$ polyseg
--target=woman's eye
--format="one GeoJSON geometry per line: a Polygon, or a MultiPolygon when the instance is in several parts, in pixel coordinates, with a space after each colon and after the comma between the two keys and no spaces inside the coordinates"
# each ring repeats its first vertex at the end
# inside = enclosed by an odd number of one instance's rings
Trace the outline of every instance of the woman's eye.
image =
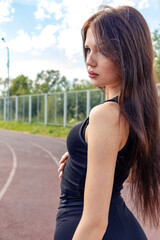
{"type": "Polygon", "coordinates": [[[85,51],[86,54],[90,53],[90,48],[87,48],[86,46],[85,51]]]}

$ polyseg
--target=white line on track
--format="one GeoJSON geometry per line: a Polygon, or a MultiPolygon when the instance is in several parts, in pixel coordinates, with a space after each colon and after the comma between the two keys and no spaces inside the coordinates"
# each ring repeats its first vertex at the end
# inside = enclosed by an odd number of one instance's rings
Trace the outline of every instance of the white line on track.
{"type": "Polygon", "coordinates": [[[53,161],[59,166],[59,163],[57,158],[48,150],[44,147],[41,146],[41,145],[34,143],[30,141],[30,143],[40,148],[46,152],[49,154],[47,155],[50,155],[53,161]]]}
{"type": "Polygon", "coordinates": [[[11,152],[12,154],[13,159],[13,163],[11,171],[7,180],[5,184],[0,192],[0,200],[2,199],[8,189],[10,185],[13,180],[13,178],[15,174],[17,166],[17,159],[16,154],[13,148],[7,143],[1,140],[0,141],[2,142],[6,145],[11,152]]]}

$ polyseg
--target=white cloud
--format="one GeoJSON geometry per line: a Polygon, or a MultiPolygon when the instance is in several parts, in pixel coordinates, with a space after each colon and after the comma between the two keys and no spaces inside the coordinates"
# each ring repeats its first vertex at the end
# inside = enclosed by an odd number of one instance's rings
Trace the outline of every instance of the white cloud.
{"type": "Polygon", "coordinates": [[[64,69],[62,68],[60,72],[61,74],[62,75],[67,76],[67,79],[71,80],[75,78],[82,79],[86,79],[90,80],[89,79],[86,69],[82,67],[78,67],[76,68],[64,68],[64,69]]]}
{"type": "Polygon", "coordinates": [[[114,7],[116,7],[122,5],[128,5],[134,7],[138,7],[136,8],[141,9],[148,8],[152,3],[153,2],[158,0],[149,0],[151,1],[147,0],[112,0],[114,1],[109,1],[110,3],[108,4],[114,7]]]}
{"type": "Polygon", "coordinates": [[[42,28],[41,24],[38,24],[36,28],[37,30],[41,30],[42,28]]]}
{"type": "Polygon", "coordinates": [[[14,8],[12,8],[11,3],[12,5],[12,0],[1,0],[0,3],[0,23],[5,22],[11,21],[11,20],[13,16],[12,17],[11,13],[14,13],[14,8]]]}
{"type": "Polygon", "coordinates": [[[41,55],[40,52],[34,49],[31,53],[33,56],[40,56],[41,55]]]}
{"type": "Polygon", "coordinates": [[[36,77],[37,73],[41,72],[43,70],[48,70],[53,69],[53,65],[54,66],[54,70],[59,70],[61,75],[62,76],[66,76],[68,80],[72,80],[72,79],[77,77],[80,79],[88,79],[87,71],[86,71],[85,67],[74,67],[74,69],[71,63],[69,63],[69,64],[65,62],[59,62],[55,60],[42,59],[36,58],[38,59],[32,59],[32,60],[12,62],[12,64],[10,68],[10,74],[12,77],[12,78],[16,77],[21,74],[23,74],[34,80],[36,77]]]}
{"type": "Polygon", "coordinates": [[[11,8],[11,13],[15,13],[15,9],[13,8],[11,8]]]}
{"type": "Polygon", "coordinates": [[[70,59],[74,58],[74,55],[77,54],[82,53],[82,43],[80,31],[79,29],[69,28],[67,29],[63,29],[65,30],[60,31],[58,39],[58,43],[59,43],[57,47],[60,49],[64,49],[65,51],[66,56],[70,59]]]}
{"type": "Polygon", "coordinates": [[[150,5],[149,0],[140,0],[142,1],[138,2],[138,7],[137,5],[138,9],[148,8],[150,5]]]}
{"type": "Polygon", "coordinates": [[[16,38],[7,43],[8,44],[12,51],[19,52],[25,52],[32,51],[32,54],[35,55],[40,55],[40,52],[45,50],[46,49],[54,46],[56,39],[54,35],[55,33],[58,29],[59,28],[52,25],[47,25],[44,29],[43,28],[38,36],[35,35],[31,36],[30,36],[23,30],[19,30],[16,38]]]}
{"type": "Polygon", "coordinates": [[[90,15],[94,13],[98,6],[104,2],[101,0],[92,0],[92,4],[90,4],[90,0],[83,0],[79,1],[71,0],[63,0],[61,5],[63,16],[62,27],[60,31],[59,30],[58,43],[58,48],[63,50],[65,51],[65,55],[70,59],[75,60],[75,54],[79,54],[82,55],[82,43],[81,32],[81,28],[86,19],[90,17],[90,15]]]}
{"type": "Polygon", "coordinates": [[[9,42],[8,44],[9,46],[12,51],[21,52],[26,52],[31,50],[32,48],[32,43],[31,39],[27,33],[23,30],[19,30],[18,33],[17,37],[9,42]]]}
{"type": "MultiPolygon", "coordinates": [[[[140,9],[143,8],[147,8],[152,2],[156,2],[158,0],[147,1],[149,0],[140,0],[138,3],[138,0],[105,0],[107,1],[101,0],[62,0],[59,4],[54,1],[48,0],[36,0],[37,4],[37,11],[35,12],[35,16],[37,23],[37,29],[39,33],[38,35],[34,34],[36,33],[30,34],[23,30],[19,30],[17,33],[17,37],[8,43],[11,51],[23,52],[29,52],[35,57],[29,61],[19,60],[18,62],[14,61],[11,62],[11,76],[15,77],[21,73],[27,75],[31,78],[34,79],[37,73],[44,69],[44,70],[51,69],[60,70],[61,75],[65,75],[68,79],[72,79],[75,77],[87,79],[87,73],[84,66],[80,67],[76,67],[75,63],[77,59],[79,66],[82,59],[82,41],[80,32],[83,24],[97,9],[101,4],[106,4],[111,5],[115,7],[121,5],[129,5],[140,9]],[[52,47],[56,47],[63,52],[68,58],[64,58],[61,63],[54,60],[40,59],[41,52],[46,50],[52,47]],[[52,23],[53,20],[62,20],[57,22],[57,26],[52,25],[48,25],[42,28],[42,24],[41,20],[47,19],[45,18],[50,18],[52,23]]],[[[11,5],[11,1],[0,1],[1,2],[6,3],[10,3],[8,8],[10,12],[13,11],[11,5]]],[[[7,16],[9,16],[7,11],[2,14],[7,16]]],[[[2,15],[1,14],[1,8],[0,11],[0,20],[2,15]]],[[[6,59],[4,67],[6,70],[6,59]]],[[[31,0],[25,0],[27,1],[31,3],[31,0]]],[[[56,59],[55,55],[52,59],[56,59]]],[[[46,24],[44,20],[43,25],[46,24]]],[[[4,54],[6,57],[6,50],[4,54]]]]}
{"type": "Polygon", "coordinates": [[[49,14],[46,14],[44,9],[40,7],[39,7],[37,11],[35,13],[35,17],[38,19],[44,20],[45,18],[49,18],[50,17],[49,14]]]}
{"type": "Polygon", "coordinates": [[[99,6],[105,4],[112,5],[110,6],[116,7],[122,5],[129,5],[133,7],[136,7],[140,9],[149,7],[149,0],[139,0],[141,1],[135,0],[110,0],[106,1],[100,0],[92,0],[92,5],[90,0],[83,0],[79,1],[71,0],[62,0],[61,6],[61,10],[63,14],[62,28],[61,29],[59,33],[58,42],[58,48],[63,49],[65,52],[66,56],[70,59],[74,59],[74,55],[77,54],[82,54],[82,42],[80,32],[82,26],[85,21],[95,12],[96,12],[99,6]]]}
{"type": "Polygon", "coordinates": [[[6,38],[6,34],[7,35],[5,31],[4,33],[0,28],[0,38],[6,38]]]}
{"type": "Polygon", "coordinates": [[[61,8],[61,4],[57,4],[56,2],[49,0],[45,1],[47,0],[39,0],[39,2],[37,6],[37,11],[35,13],[35,17],[38,19],[45,20],[43,19],[48,18],[53,14],[55,14],[55,19],[57,20],[61,18],[62,16],[61,8]]]}
{"type": "Polygon", "coordinates": [[[56,27],[52,25],[48,25],[43,29],[42,30],[39,36],[33,36],[32,39],[32,44],[33,48],[38,50],[38,49],[42,51],[50,47],[53,47],[54,43],[55,45],[56,39],[54,35],[57,30],[58,30],[58,26],[56,27]]]}
{"type": "Polygon", "coordinates": [[[50,0],[39,0],[37,7],[37,11],[35,14],[36,18],[43,20],[44,18],[48,18],[54,13],[56,19],[62,18],[62,22],[61,27],[57,40],[57,46],[60,50],[64,50],[66,56],[71,60],[75,59],[75,54],[82,54],[82,41],[80,32],[83,24],[97,9],[100,5],[105,4],[111,5],[114,7],[121,5],[129,5],[134,7],[138,3],[139,8],[148,6],[148,0],[141,0],[139,3],[133,0],[110,0],[106,1],[100,0],[92,0],[92,5],[90,0],[83,0],[79,1],[71,0],[64,0],[59,4],[56,3],[50,0]]]}
{"type": "Polygon", "coordinates": [[[126,5],[129,6],[127,5],[134,7],[136,4],[137,3],[133,0],[134,1],[130,0],[112,0],[114,1],[110,1],[109,5],[113,7],[122,6],[122,5],[126,5]]]}

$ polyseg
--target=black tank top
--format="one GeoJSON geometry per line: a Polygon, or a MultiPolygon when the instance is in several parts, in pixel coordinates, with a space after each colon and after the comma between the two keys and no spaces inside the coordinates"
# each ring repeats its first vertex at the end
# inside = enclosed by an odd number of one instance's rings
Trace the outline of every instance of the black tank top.
{"type": "MultiPolygon", "coordinates": [[[[87,149],[88,145],[85,140],[85,130],[89,122],[89,116],[84,121],[78,124],[71,129],[68,135],[67,140],[67,147],[69,154],[68,159],[64,167],[61,182],[61,196],[79,197],[83,199],[84,193],[84,189],[86,176],[87,164],[87,149]]],[[[124,147],[118,152],[116,164],[114,180],[112,196],[117,194],[119,195],[122,188],[123,183],[129,174],[129,168],[127,164],[129,160],[131,151],[131,137],[129,131],[129,135],[126,143],[124,147]]],[[[113,101],[118,103],[118,96],[114,97],[114,98],[107,100],[102,103],[109,101],[113,101]]]]}

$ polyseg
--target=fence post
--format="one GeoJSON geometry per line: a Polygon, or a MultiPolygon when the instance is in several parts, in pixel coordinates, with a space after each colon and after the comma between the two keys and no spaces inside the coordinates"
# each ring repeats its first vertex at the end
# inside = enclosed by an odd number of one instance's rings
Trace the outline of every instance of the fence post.
{"type": "Polygon", "coordinates": [[[31,123],[32,119],[32,97],[33,96],[29,95],[29,123],[31,123]]]}
{"type": "Polygon", "coordinates": [[[18,96],[16,96],[15,101],[15,121],[18,121],[18,96]]]}
{"type": "Polygon", "coordinates": [[[57,121],[57,94],[55,92],[54,97],[54,123],[58,122],[57,121]]]}
{"type": "Polygon", "coordinates": [[[104,95],[102,91],[101,92],[101,104],[104,100],[104,95]]]}
{"type": "Polygon", "coordinates": [[[90,116],[89,115],[90,109],[90,90],[87,90],[87,104],[86,113],[86,117],[90,116]]]}
{"type": "Polygon", "coordinates": [[[160,96],[160,83],[157,83],[156,86],[157,86],[158,96],[160,96]]]}
{"type": "Polygon", "coordinates": [[[37,123],[39,123],[39,94],[37,97],[37,112],[36,110],[37,116],[37,123]]]}
{"type": "Polygon", "coordinates": [[[78,119],[78,92],[76,92],[76,123],[78,119]]]}
{"type": "Polygon", "coordinates": [[[45,97],[44,101],[45,99],[45,103],[44,116],[44,124],[47,125],[47,120],[48,106],[48,98],[46,97],[48,97],[46,93],[44,96],[45,97]]]}
{"type": "Polygon", "coordinates": [[[12,121],[12,104],[13,100],[12,102],[13,97],[8,98],[10,99],[9,104],[10,104],[9,113],[9,117],[10,115],[9,121],[12,121]]]}
{"type": "Polygon", "coordinates": [[[7,97],[7,120],[9,123],[10,119],[10,97],[7,97]]]}
{"type": "Polygon", "coordinates": [[[6,121],[6,98],[4,98],[4,121],[6,121]]]}
{"type": "Polygon", "coordinates": [[[63,123],[63,127],[66,127],[67,117],[67,94],[68,93],[64,92],[64,114],[63,123]]]}
{"type": "Polygon", "coordinates": [[[23,101],[22,110],[22,122],[24,122],[24,117],[25,111],[24,100],[25,102],[24,97],[23,95],[23,99],[22,97],[23,101]]]}

